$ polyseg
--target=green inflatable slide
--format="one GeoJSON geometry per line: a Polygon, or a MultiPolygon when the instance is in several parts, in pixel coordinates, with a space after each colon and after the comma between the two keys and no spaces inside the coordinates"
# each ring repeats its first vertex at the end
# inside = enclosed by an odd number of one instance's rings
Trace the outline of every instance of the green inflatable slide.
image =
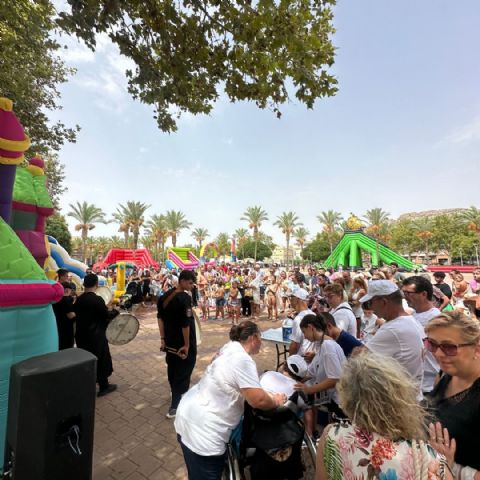
{"type": "Polygon", "coordinates": [[[367,235],[360,230],[346,231],[341,239],[331,254],[324,263],[325,268],[336,268],[340,266],[354,268],[363,268],[362,257],[362,252],[367,252],[370,256],[372,266],[379,266],[379,261],[387,265],[393,262],[397,263],[398,265],[407,269],[412,270],[416,268],[415,264],[392,250],[382,242],[377,243],[375,239],[367,235]]]}

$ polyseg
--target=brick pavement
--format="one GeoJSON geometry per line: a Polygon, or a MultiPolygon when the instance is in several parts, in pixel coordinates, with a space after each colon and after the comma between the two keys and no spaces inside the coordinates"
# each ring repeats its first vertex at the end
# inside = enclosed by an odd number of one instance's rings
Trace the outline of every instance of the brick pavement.
{"type": "MultiPolygon", "coordinates": [[[[118,391],[98,399],[96,407],[93,480],[152,480],[183,479],[187,478],[181,450],[177,442],[172,420],[165,418],[170,400],[164,356],[159,350],[160,341],[156,319],[156,309],[151,307],[141,308],[137,313],[141,326],[137,337],[126,346],[110,346],[113,359],[114,371],[111,381],[118,384],[118,391]]],[[[229,322],[208,321],[202,324],[202,343],[199,347],[197,362],[192,379],[192,384],[196,383],[218,348],[228,341],[229,322]]],[[[261,353],[255,357],[259,371],[275,368],[274,345],[264,342],[261,353]]],[[[261,329],[279,326],[281,322],[273,323],[262,319],[259,323],[261,329]]]]}

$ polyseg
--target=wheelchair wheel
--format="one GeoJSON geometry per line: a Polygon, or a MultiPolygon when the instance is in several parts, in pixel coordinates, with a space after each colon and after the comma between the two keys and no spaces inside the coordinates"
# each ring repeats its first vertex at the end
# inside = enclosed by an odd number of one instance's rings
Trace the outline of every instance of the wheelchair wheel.
{"type": "Polygon", "coordinates": [[[227,444],[227,454],[225,464],[225,468],[222,474],[222,480],[241,480],[244,478],[241,472],[239,460],[237,454],[231,444],[227,444]]]}
{"type": "Polygon", "coordinates": [[[304,440],[302,446],[302,461],[304,470],[303,480],[312,480],[315,478],[316,464],[316,447],[310,436],[306,432],[304,435],[304,440]]]}

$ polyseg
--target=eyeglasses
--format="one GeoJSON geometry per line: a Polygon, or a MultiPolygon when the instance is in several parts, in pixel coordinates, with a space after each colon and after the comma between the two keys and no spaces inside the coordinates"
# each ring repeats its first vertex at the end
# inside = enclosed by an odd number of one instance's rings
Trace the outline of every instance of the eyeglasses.
{"type": "Polygon", "coordinates": [[[408,295],[420,293],[422,292],[410,291],[406,290],[402,290],[403,294],[408,296],[408,295]]]}
{"type": "Polygon", "coordinates": [[[430,352],[435,353],[438,348],[447,356],[456,356],[458,353],[458,348],[474,345],[476,343],[455,344],[447,343],[439,343],[427,337],[423,339],[424,347],[430,352]]]}

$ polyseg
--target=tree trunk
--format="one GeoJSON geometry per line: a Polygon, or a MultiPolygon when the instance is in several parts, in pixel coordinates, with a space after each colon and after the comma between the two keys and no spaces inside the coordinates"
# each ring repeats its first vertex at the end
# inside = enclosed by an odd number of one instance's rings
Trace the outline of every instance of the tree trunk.
{"type": "Polygon", "coordinates": [[[86,245],[88,235],[88,231],[85,227],[84,229],[83,227],[81,235],[82,241],[82,261],[85,263],[87,263],[86,255],[87,243],[86,245]]]}
{"type": "Polygon", "coordinates": [[[286,239],[286,265],[288,271],[289,259],[289,237],[287,234],[286,239]]]}
{"type": "Polygon", "coordinates": [[[139,229],[135,228],[134,228],[132,232],[133,236],[133,249],[136,250],[138,246],[139,229]]]}
{"type": "Polygon", "coordinates": [[[176,247],[177,238],[176,237],[176,233],[173,233],[171,236],[172,242],[172,246],[175,247],[176,247]]]}
{"type": "Polygon", "coordinates": [[[258,234],[258,230],[256,229],[254,229],[254,260],[256,264],[257,256],[257,252],[258,234]]]}

